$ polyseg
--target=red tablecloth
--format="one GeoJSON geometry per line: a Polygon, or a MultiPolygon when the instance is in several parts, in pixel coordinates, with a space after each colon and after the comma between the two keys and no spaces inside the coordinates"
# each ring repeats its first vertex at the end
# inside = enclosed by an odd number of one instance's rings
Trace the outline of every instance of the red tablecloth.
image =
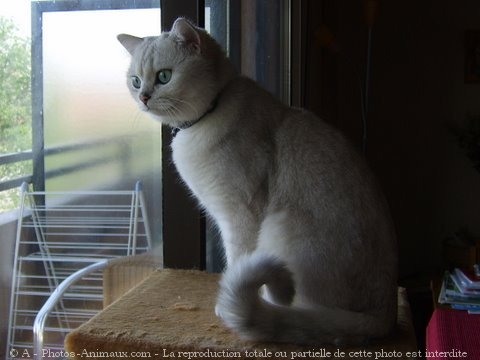
{"type": "Polygon", "coordinates": [[[436,309],[431,318],[427,328],[427,359],[457,359],[480,360],[480,315],[470,315],[464,311],[458,311],[447,309],[436,309]]]}

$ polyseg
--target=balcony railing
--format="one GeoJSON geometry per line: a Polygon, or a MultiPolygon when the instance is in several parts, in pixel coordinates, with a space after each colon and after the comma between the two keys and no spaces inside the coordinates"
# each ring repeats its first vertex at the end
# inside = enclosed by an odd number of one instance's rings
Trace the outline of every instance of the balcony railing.
{"type": "MultiPolygon", "coordinates": [[[[33,173],[36,171],[36,164],[34,159],[40,159],[41,162],[46,161],[49,157],[67,155],[76,160],[68,164],[50,168],[45,171],[40,182],[43,184],[45,180],[67,175],[91,168],[109,164],[115,164],[122,168],[121,173],[128,174],[133,156],[133,150],[135,139],[141,139],[143,134],[136,134],[104,139],[98,139],[80,143],[51,147],[44,150],[43,158],[34,155],[33,151],[29,150],[10,154],[0,155],[0,166],[9,165],[26,161],[33,161],[33,173]],[[90,156],[79,156],[88,149],[90,156]],[[91,155],[94,152],[95,156],[91,155]]],[[[33,185],[35,189],[42,190],[42,185],[35,184],[33,174],[24,174],[13,178],[0,181],[0,192],[12,189],[17,188],[24,182],[33,185]]]]}
{"type": "MultiPolygon", "coordinates": [[[[29,161],[33,159],[33,154],[31,150],[22,152],[0,155],[0,166],[5,165],[13,164],[25,161],[29,161]]],[[[3,191],[19,187],[23,182],[32,183],[32,175],[25,175],[13,178],[8,180],[0,181],[0,192],[3,191]]]]}

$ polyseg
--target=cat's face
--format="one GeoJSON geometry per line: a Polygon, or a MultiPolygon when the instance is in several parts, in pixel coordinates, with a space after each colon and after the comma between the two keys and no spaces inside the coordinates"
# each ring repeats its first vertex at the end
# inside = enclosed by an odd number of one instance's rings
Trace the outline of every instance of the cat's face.
{"type": "Polygon", "coordinates": [[[137,38],[132,36],[123,34],[118,36],[119,40],[132,56],[131,64],[127,74],[127,85],[133,97],[137,102],[140,109],[147,112],[155,118],[172,127],[180,127],[184,124],[198,119],[208,110],[218,91],[215,64],[215,55],[208,51],[208,41],[212,41],[207,34],[194,27],[184,19],[178,19],[169,33],[165,33],[158,37],[137,38]]]}

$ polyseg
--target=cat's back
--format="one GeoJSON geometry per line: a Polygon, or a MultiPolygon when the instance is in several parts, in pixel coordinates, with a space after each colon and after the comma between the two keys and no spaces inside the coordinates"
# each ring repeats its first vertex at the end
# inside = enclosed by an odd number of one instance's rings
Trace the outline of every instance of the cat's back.
{"type": "MultiPolygon", "coordinates": [[[[316,201],[320,199],[329,200],[333,203],[341,201],[349,202],[348,206],[353,206],[354,201],[379,207],[378,211],[385,211],[383,196],[374,176],[364,157],[353,143],[336,128],[309,111],[304,109],[286,106],[252,80],[245,77],[236,77],[228,87],[224,98],[226,105],[222,114],[222,121],[230,117],[232,123],[231,131],[237,134],[234,139],[243,138],[250,149],[260,148],[265,149],[264,156],[269,157],[270,171],[269,177],[275,187],[273,194],[277,191],[291,198],[284,201],[303,199],[307,202],[316,201]]],[[[245,148],[242,152],[248,152],[245,148]]]]}
{"type": "Polygon", "coordinates": [[[311,171],[311,179],[321,179],[325,181],[331,181],[338,185],[344,180],[352,179],[356,174],[356,178],[374,180],[365,159],[351,141],[336,128],[323,120],[308,110],[290,107],[284,112],[281,120],[277,125],[275,131],[276,155],[289,171],[297,172],[311,171]]]}
{"type": "Polygon", "coordinates": [[[337,129],[308,110],[300,108],[287,106],[254,81],[244,76],[238,76],[227,85],[224,98],[231,107],[231,113],[239,117],[237,125],[247,128],[251,124],[266,129],[263,134],[273,138],[281,150],[286,151],[292,155],[296,154],[299,160],[305,156],[311,158],[335,163],[339,158],[346,157],[351,161],[363,164],[365,160],[359,155],[358,151],[346,137],[337,129]]]}
{"type": "MultiPolygon", "coordinates": [[[[389,243],[394,239],[393,225],[389,213],[389,209],[380,186],[364,157],[356,147],[337,129],[306,110],[289,107],[276,129],[272,173],[272,194],[279,194],[272,196],[270,205],[274,208],[282,208],[291,204],[297,204],[306,213],[319,220],[318,224],[325,225],[325,221],[333,228],[348,225],[361,231],[373,227],[377,229],[376,237],[380,242],[389,243]]],[[[371,237],[370,233],[364,236],[371,237]]]]}

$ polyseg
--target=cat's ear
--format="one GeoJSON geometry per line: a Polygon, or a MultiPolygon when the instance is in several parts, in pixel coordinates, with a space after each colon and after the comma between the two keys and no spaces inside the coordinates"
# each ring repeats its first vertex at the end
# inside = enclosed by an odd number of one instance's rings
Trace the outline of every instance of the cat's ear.
{"type": "Polygon", "coordinates": [[[178,18],[174,23],[172,28],[170,32],[170,35],[175,37],[179,43],[189,46],[193,47],[199,53],[201,42],[200,37],[197,31],[193,25],[187,20],[183,18],[178,18]]]}
{"type": "Polygon", "coordinates": [[[119,34],[117,37],[118,41],[123,45],[128,52],[132,55],[139,44],[143,42],[143,38],[139,38],[131,35],[125,34],[119,34]]]}

